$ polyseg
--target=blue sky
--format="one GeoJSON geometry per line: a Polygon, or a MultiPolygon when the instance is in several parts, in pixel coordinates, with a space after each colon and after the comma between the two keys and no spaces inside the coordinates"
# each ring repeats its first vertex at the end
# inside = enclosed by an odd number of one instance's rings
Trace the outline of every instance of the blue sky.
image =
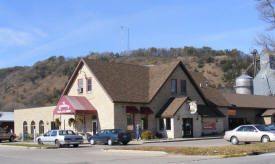
{"type": "Polygon", "coordinates": [[[246,53],[254,48],[258,48],[255,43],[255,37],[267,28],[267,24],[260,20],[256,9],[254,0],[166,0],[124,0],[49,0],[45,1],[29,0],[0,0],[0,68],[16,66],[29,66],[40,60],[43,60],[51,56],[77,57],[86,55],[90,52],[105,52],[107,51],[118,52],[126,48],[126,37],[123,45],[121,42],[122,35],[121,26],[130,28],[130,49],[146,48],[153,47],[163,48],[192,46],[197,47],[208,46],[214,49],[232,49],[236,48],[246,53]]]}

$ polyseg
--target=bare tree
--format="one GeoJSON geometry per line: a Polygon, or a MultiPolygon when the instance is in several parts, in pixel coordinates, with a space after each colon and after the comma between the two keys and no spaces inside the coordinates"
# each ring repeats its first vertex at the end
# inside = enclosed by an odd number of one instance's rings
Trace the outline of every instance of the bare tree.
{"type": "Polygon", "coordinates": [[[275,41],[273,38],[272,34],[269,33],[275,29],[275,13],[274,8],[275,4],[275,0],[256,0],[257,2],[257,7],[256,7],[260,14],[260,18],[264,21],[268,23],[270,26],[267,28],[265,33],[259,35],[257,39],[256,38],[256,43],[261,46],[265,49],[270,49],[275,50],[275,41]]]}

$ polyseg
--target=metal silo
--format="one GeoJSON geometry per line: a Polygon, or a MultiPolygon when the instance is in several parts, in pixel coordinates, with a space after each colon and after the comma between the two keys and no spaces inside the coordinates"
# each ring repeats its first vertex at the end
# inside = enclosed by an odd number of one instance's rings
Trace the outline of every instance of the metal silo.
{"type": "Polygon", "coordinates": [[[235,88],[236,94],[252,94],[253,86],[253,78],[246,73],[243,73],[243,74],[236,78],[235,88]]]}

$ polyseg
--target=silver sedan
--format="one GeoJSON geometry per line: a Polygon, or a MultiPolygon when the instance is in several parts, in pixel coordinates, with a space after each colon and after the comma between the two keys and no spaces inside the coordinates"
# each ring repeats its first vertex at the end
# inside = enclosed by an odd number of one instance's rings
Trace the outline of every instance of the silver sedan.
{"type": "Polygon", "coordinates": [[[79,144],[83,143],[83,139],[82,137],[77,135],[71,130],[51,130],[49,131],[43,135],[36,138],[37,143],[40,144],[53,144],[57,146],[57,147],[61,147],[64,145],[73,145],[74,147],[78,147],[79,145],[79,144]]]}
{"type": "Polygon", "coordinates": [[[231,143],[235,145],[239,143],[240,142],[265,142],[275,141],[275,132],[270,130],[267,126],[263,125],[243,125],[233,129],[235,130],[227,131],[225,132],[224,139],[231,142],[231,143]]]}

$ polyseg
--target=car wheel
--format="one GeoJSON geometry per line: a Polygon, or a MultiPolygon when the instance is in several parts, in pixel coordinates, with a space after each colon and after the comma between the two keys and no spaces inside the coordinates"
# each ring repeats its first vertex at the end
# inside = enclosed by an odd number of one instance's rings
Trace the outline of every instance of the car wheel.
{"type": "Polygon", "coordinates": [[[107,143],[109,146],[113,145],[113,141],[110,139],[108,139],[107,143]]]}
{"type": "Polygon", "coordinates": [[[129,142],[125,141],[121,143],[124,145],[127,145],[128,143],[129,142]]]}
{"type": "Polygon", "coordinates": [[[40,145],[44,143],[40,140],[42,139],[38,139],[38,144],[40,144],[40,145]]]}
{"type": "Polygon", "coordinates": [[[14,136],[11,136],[9,140],[10,142],[14,142],[14,138],[15,140],[14,136]]]}
{"type": "Polygon", "coordinates": [[[62,146],[58,140],[56,140],[55,143],[56,147],[61,148],[62,146]]]}
{"type": "Polygon", "coordinates": [[[233,138],[232,136],[230,141],[233,145],[237,145],[239,143],[239,139],[238,141],[237,137],[233,136],[233,138]]]}
{"type": "Polygon", "coordinates": [[[73,147],[78,147],[80,145],[78,144],[74,144],[73,147]]]}
{"type": "Polygon", "coordinates": [[[95,140],[93,139],[91,139],[90,142],[91,145],[95,145],[95,140]]]}
{"type": "Polygon", "coordinates": [[[265,136],[262,137],[261,142],[264,143],[270,142],[270,138],[269,137],[265,135],[265,136]]]}

